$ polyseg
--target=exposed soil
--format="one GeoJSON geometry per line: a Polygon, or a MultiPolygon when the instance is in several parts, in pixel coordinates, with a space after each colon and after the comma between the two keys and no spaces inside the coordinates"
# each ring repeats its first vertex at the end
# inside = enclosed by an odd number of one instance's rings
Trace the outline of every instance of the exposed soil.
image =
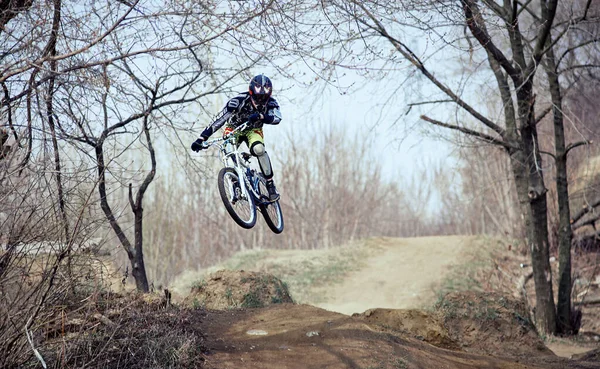
{"type": "Polygon", "coordinates": [[[283,304],[264,308],[229,311],[209,311],[199,329],[207,336],[205,343],[208,350],[205,366],[212,369],[241,368],[279,369],[284,368],[362,368],[366,369],[429,368],[532,368],[598,368],[598,363],[591,361],[577,361],[556,357],[550,353],[536,357],[508,358],[495,357],[438,347],[424,341],[422,337],[406,334],[366,321],[360,317],[353,317],[321,309],[313,306],[283,304]]]}
{"type": "MultiPolygon", "coordinates": [[[[327,283],[314,283],[320,301],[326,291],[325,300],[309,305],[276,304],[259,309],[237,309],[244,301],[240,300],[220,311],[209,311],[199,330],[205,333],[208,352],[205,363],[208,368],[426,368],[600,368],[590,344],[576,352],[585,352],[579,360],[570,360],[556,356],[536,334],[524,301],[507,293],[481,292],[450,293],[433,304],[443,279],[451,273],[460,273],[470,252],[481,244],[479,239],[471,237],[430,237],[414,239],[379,239],[359,268],[353,268],[341,278],[333,278],[327,283]],[[414,309],[433,305],[428,311],[414,309]]],[[[231,275],[248,273],[227,271],[228,278],[218,278],[219,286],[213,287],[221,292],[239,284],[239,278],[231,275]],[[225,280],[238,281],[224,287],[225,280]]],[[[254,280],[270,280],[275,277],[267,274],[254,280]]],[[[278,294],[274,298],[264,297],[265,303],[281,299],[278,294]]],[[[259,268],[264,270],[269,261],[261,259],[259,268]]],[[[559,353],[564,347],[555,341],[555,348],[559,353]]],[[[252,290],[255,286],[245,286],[243,291],[252,290]]],[[[569,357],[575,352],[564,352],[569,357]]]]}
{"type": "MultiPolygon", "coordinates": [[[[600,349],[593,341],[585,342],[586,351],[570,359],[556,356],[536,334],[524,301],[510,293],[494,292],[480,282],[477,291],[453,292],[436,297],[435,291],[442,286],[442,279],[457,273],[470,274],[464,263],[470,250],[481,245],[475,237],[432,237],[420,239],[377,239],[376,245],[369,241],[369,252],[351,253],[366,257],[358,263],[350,262],[354,257],[344,257],[344,264],[334,260],[336,272],[312,270],[308,279],[320,293],[307,293],[306,282],[295,282],[295,286],[302,286],[304,298],[323,297],[323,291],[329,291],[323,303],[329,310],[313,305],[293,303],[294,290],[274,274],[254,271],[224,270],[199,279],[186,299],[181,304],[172,304],[169,294],[149,296],[102,296],[57,312],[55,325],[45,332],[46,339],[39,342],[42,354],[49,362],[80,366],[113,368],[130,367],[163,367],[220,369],[233,368],[359,368],[364,369],[453,368],[599,368],[600,349]],[[337,269],[342,264],[348,267],[349,273],[337,269]],[[349,316],[336,311],[354,312],[349,316]]],[[[486,281],[502,290],[498,270],[510,280],[511,271],[505,271],[518,257],[503,259],[490,274],[484,274],[486,281]]],[[[314,263],[303,255],[301,265],[327,267],[325,263],[314,263]]],[[[285,259],[284,269],[302,272],[290,259],[285,259]]],[[[565,341],[552,341],[560,351],[565,341]]],[[[262,259],[260,270],[269,263],[262,259]]]]}
{"type": "Polygon", "coordinates": [[[193,286],[189,295],[185,298],[184,302],[193,307],[203,307],[209,309],[227,309],[239,307],[261,307],[276,303],[294,303],[285,284],[277,278],[271,275],[266,273],[239,271],[235,272],[225,270],[221,270],[209,275],[207,279],[200,282],[193,286]]]}

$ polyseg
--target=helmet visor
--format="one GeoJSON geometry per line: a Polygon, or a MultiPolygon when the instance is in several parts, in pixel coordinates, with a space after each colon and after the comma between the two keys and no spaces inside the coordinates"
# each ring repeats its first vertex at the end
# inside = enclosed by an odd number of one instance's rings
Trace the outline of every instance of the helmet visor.
{"type": "Polygon", "coordinates": [[[253,100],[256,105],[265,105],[270,97],[269,94],[262,93],[264,94],[253,94],[252,97],[253,100]]]}

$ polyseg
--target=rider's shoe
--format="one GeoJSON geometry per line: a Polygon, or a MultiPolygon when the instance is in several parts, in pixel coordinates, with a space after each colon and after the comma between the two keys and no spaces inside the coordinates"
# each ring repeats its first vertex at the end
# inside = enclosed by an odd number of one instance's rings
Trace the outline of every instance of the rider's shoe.
{"type": "Polygon", "coordinates": [[[272,202],[279,200],[280,196],[275,187],[273,180],[267,180],[266,185],[267,190],[269,195],[269,201],[272,202]]]}

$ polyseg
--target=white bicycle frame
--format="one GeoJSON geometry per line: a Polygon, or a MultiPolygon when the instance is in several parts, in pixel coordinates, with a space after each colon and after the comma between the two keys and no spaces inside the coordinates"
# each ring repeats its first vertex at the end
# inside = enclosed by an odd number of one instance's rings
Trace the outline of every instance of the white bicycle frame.
{"type": "Polygon", "coordinates": [[[249,194],[248,189],[249,187],[257,199],[259,197],[254,190],[247,177],[244,168],[248,168],[241,156],[237,146],[236,139],[234,135],[236,132],[240,132],[244,130],[248,127],[248,123],[244,123],[233,130],[223,137],[207,141],[202,144],[206,148],[215,145],[219,147],[220,154],[220,158],[225,167],[233,167],[239,178],[244,178],[244,184],[241,188],[243,198],[248,199],[249,194]]]}

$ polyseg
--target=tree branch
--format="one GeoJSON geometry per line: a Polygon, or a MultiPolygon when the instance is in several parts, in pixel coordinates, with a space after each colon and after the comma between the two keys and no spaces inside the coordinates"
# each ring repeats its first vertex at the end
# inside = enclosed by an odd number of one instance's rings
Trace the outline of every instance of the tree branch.
{"type": "Polygon", "coordinates": [[[544,117],[550,112],[552,111],[552,106],[550,106],[548,107],[542,111],[542,112],[539,116],[535,118],[535,125],[539,124],[544,117]]]}
{"type": "Polygon", "coordinates": [[[432,104],[444,103],[451,102],[451,103],[455,101],[454,100],[448,99],[443,99],[445,100],[424,101],[423,102],[411,103],[407,104],[408,108],[409,107],[405,114],[405,115],[409,113],[412,109],[412,107],[416,106],[432,104]]]}
{"type": "Polygon", "coordinates": [[[573,224],[580,220],[583,216],[594,209],[595,207],[600,205],[600,197],[598,197],[598,198],[591,202],[592,203],[587,203],[583,208],[571,217],[571,224],[573,224]]]}
{"type": "Polygon", "coordinates": [[[133,197],[132,185],[133,184],[129,183],[128,188],[128,197],[129,203],[133,212],[135,212],[136,209],[135,204],[133,197]]]}
{"type": "Polygon", "coordinates": [[[513,19],[516,19],[523,11],[527,11],[534,19],[539,20],[539,17],[527,7],[533,1],[531,0],[527,0],[524,4],[517,0],[514,0],[513,11],[514,9],[514,15],[513,19]],[[517,4],[521,6],[521,9],[517,11],[517,4]]]}
{"type": "MultiPolygon", "coordinates": [[[[148,187],[153,180],[156,172],[156,166],[157,166],[154,148],[153,147],[149,129],[148,119],[150,114],[145,114],[143,121],[143,128],[147,144],[147,148],[149,152],[151,160],[151,171],[148,173],[138,191],[136,198],[136,207],[138,208],[142,206],[142,200],[145,193],[148,187]]],[[[158,92],[158,83],[155,90],[154,89],[153,97],[150,103],[150,108],[154,105],[156,97],[156,93],[158,92]]]]}
{"type": "Polygon", "coordinates": [[[588,69],[588,70],[592,68],[600,68],[600,65],[596,64],[580,64],[576,65],[570,66],[557,72],[558,74],[562,74],[566,72],[578,69],[588,69]]]}
{"type": "Polygon", "coordinates": [[[493,12],[501,18],[506,22],[508,21],[508,14],[507,10],[498,4],[493,0],[482,0],[483,3],[493,10],[493,12]]]}
{"type": "MultiPolygon", "coordinates": [[[[8,103],[6,104],[7,108],[7,122],[18,146],[19,145],[20,147],[19,138],[19,137],[15,129],[13,124],[12,109],[11,104],[8,103]]],[[[4,93],[4,97],[3,104],[4,106],[4,101],[8,101],[10,98],[10,94],[7,86],[6,83],[2,83],[2,88],[4,93]]]]}
{"type": "Polygon", "coordinates": [[[575,46],[569,48],[564,51],[558,60],[556,64],[558,69],[563,59],[570,53],[582,47],[584,47],[588,45],[597,43],[600,39],[599,36],[595,38],[591,39],[584,42],[575,46]]]}
{"type": "Polygon", "coordinates": [[[586,20],[587,18],[588,12],[591,6],[592,0],[588,0],[586,4],[585,11],[584,9],[584,14],[581,19],[582,20],[586,20]]]}
{"type": "Polygon", "coordinates": [[[577,224],[573,224],[572,227],[574,229],[578,229],[588,225],[594,225],[600,218],[600,214],[597,214],[577,224]]]}
{"type": "Polygon", "coordinates": [[[491,136],[484,133],[480,132],[467,128],[449,124],[441,122],[421,114],[420,118],[423,120],[435,125],[446,128],[459,131],[468,135],[472,136],[489,143],[502,146],[507,148],[511,147],[508,143],[500,139],[491,136]]]}
{"type": "Polygon", "coordinates": [[[569,151],[580,146],[593,144],[593,140],[584,140],[586,141],[581,141],[569,144],[569,146],[568,144],[565,151],[565,155],[566,155],[570,152],[569,151]]]}
{"type": "Polygon", "coordinates": [[[473,0],[461,0],[466,21],[469,28],[474,36],[479,42],[498,62],[502,67],[514,80],[519,78],[519,73],[513,66],[503,53],[496,47],[488,33],[477,24],[477,18],[481,18],[477,6],[473,0]]]}
{"type": "MultiPolygon", "coordinates": [[[[541,28],[537,36],[537,42],[534,48],[532,56],[533,60],[528,66],[527,69],[526,76],[530,76],[533,71],[539,64],[544,54],[547,50],[546,45],[551,29],[552,29],[556,12],[558,0],[548,0],[545,5],[543,1],[541,6],[542,10],[541,28]]],[[[560,36],[556,38],[555,42],[557,42],[560,36]]],[[[553,43],[548,47],[553,47],[553,43]]]]}
{"type": "Polygon", "coordinates": [[[431,74],[425,66],[415,54],[404,44],[390,35],[380,21],[366,8],[362,2],[355,2],[356,5],[361,8],[370,19],[375,23],[376,27],[366,23],[362,23],[379,33],[383,37],[389,41],[400,54],[418,69],[436,86],[458,105],[464,109],[489,128],[496,132],[501,136],[505,135],[505,130],[478,112],[472,107],[431,74]]]}

